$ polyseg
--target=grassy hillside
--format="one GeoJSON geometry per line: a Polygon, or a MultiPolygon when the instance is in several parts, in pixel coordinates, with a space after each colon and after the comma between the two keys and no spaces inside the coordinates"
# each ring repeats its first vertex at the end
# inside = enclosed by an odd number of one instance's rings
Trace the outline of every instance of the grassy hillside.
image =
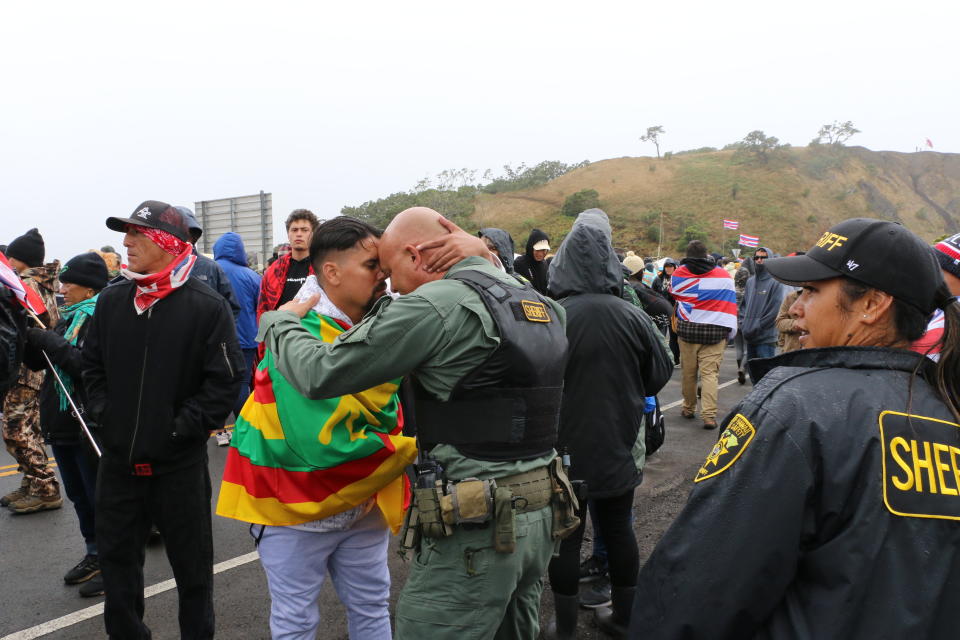
{"type": "Polygon", "coordinates": [[[594,189],[600,193],[601,206],[611,218],[616,245],[646,255],[655,255],[661,215],[663,220],[662,255],[676,255],[687,237],[703,236],[711,249],[728,253],[736,241],[738,232],[722,230],[723,217],[740,221],[740,232],[759,236],[761,243],[781,253],[808,248],[831,224],[855,216],[883,218],[903,223],[927,240],[960,231],[960,154],[875,152],[860,147],[846,148],[819,147],[782,150],[766,163],[734,151],[682,154],[667,158],[621,158],[595,162],[532,189],[494,194],[478,193],[471,221],[475,227],[496,226],[511,231],[521,252],[530,228],[538,227],[550,234],[556,247],[574,220],[559,213],[565,198],[581,189],[594,189]]]}

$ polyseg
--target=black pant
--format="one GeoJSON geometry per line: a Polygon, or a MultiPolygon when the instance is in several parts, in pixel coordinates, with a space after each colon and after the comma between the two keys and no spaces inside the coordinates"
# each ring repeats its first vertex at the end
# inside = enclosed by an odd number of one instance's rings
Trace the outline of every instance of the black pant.
{"type": "Polygon", "coordinates": [[[176,471],[154,476],[135,476],[104,461],[99,468],[96,501],[96,533],[105,594],[104,620],[107,633],[112,638],[133,639],[150,638],[150,631],[142,622],[144,610],[144,587],[143,568],[146,543],[152,523],[156,524],[162,536],[177,586],[179,599],[179,622],[181,639],[213,638],[214,634],[212,526],[211,519],[211,487],[206,461],[176,471]]]}
{"type": "MultiPolygon", "coordinates": [[[[635,587],[639,570],[639,554],[633,530],[631,517],[634,493],[633,488],[629,492],[617,496],[591,500],[595,505],[596,521],[603,535],[607,550],[611,585],[615,587],[635,587]]],[[[548,572],[552,590],[561,595],[571,596],[578,594],[580,552],[586,521],[586,505],[581,504],[581,526],[571,535],[562,541],[559,556],[551,560],[548,572]]]]}
{"type": "Polygon", "coordinates": [[[95,516],[94,507],[98,460],[91,448],[85,441],[77,444],[52,444],[52,449],[66,494],[73,504],[78,517],[80,530],[86,544],[86,553],[97,554],[95,538],[95,516]]]}

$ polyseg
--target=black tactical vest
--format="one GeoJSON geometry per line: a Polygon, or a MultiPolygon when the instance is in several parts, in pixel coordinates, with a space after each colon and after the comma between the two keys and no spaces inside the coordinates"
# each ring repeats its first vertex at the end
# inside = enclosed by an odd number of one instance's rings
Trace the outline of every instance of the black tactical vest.
{"type": "Polygon", "coordinates": [[[497,325],[501,343],[485,362],[458,382],[447,402],[440,402],[419,385],[415,384],[415,412],[418,436],[427,447],[440,443],[454,445],[463,455],[474,459],[496,461],[533,459],[549,453],[556,443],[568,344],[564,328],[552,307],[527,283],[523,289],[505,286],[497,279],[480,271],[464,270],[448,277],[461,281],[477,292],[497,325]]]}

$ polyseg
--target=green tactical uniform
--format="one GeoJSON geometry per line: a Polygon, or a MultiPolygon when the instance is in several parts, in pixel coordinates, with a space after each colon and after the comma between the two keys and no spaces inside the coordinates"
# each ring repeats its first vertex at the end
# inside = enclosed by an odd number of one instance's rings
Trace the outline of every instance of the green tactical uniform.
{"type": "MultiPolygon", "coordinates": [[[[333,343],[321,343],[303,329],[294,313],[272,312],[263,314],[258,337],[277,355],[278,368],[305,396],[330,397],[348,394],[414,372],[420,386],[441,401],[447,401],[459,381],[483,364],[500,343],[497,325],[478,293],[449,276],[463,270],[481,271],[514,288],[519,283],[480,258],[466,258],[450,269],[443,279],[425,285],[397,299],[382,298],[362,321],[333,343]]],[[[538,632],[541,580],[553,551],[551,506],[532,511],[516,513],[514,527],[516,542],[514,553],[498,553],[494,548],[491,529],[456,525],[451,536],[439,538],[423,537],[396,610],[397,638],[535,638],[538,632]]],[[[545,467],[554,459],[555,453],[524,461],[485,461],[464,457],[455,446],[439,444],[429,452],[443,466],[448,480],[501,478],[545,467]]],[[[554,315],[565,325],[565,313],[561,305],[548,301],[554,315]]]]}

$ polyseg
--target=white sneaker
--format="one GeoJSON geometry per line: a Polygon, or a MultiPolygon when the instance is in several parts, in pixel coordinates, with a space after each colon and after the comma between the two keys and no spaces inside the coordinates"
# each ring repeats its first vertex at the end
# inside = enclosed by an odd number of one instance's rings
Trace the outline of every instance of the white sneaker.
{"type": "Polygon", "coordinates": [[[224,430],[216,433],[217,446],[227,446],[231,443],[232,434],[228,431],[224,430]]]}

